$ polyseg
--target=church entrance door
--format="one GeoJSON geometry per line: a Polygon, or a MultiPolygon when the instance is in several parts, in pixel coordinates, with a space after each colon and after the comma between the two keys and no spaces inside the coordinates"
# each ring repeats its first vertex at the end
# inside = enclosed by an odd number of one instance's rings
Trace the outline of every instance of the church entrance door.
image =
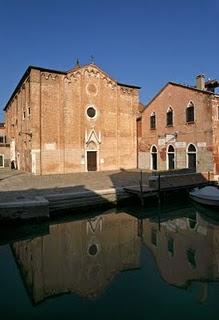
{"type": "Polygon", "coordinates": [[[87,151],[87,170],[90,171],[97,171],[97,151],[87,151]]]}

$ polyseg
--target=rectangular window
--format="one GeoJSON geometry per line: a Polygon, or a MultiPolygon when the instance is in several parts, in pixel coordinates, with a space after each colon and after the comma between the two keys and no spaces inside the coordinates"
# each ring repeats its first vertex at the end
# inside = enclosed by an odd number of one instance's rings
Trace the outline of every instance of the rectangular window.
{"type": "Polygon", "coordinates": [[[24,110],[23,115],[23,119],[27,118],[26,117],[26,112],[24,110]]]}
{"type": "Polygon", "coordinates": [[[154,115],[153,114],[150,118],[150,129],[156,129],[156,116],[154,115]]]}
{"type": "Polygon", "coordinates": [[[4,136],[0,136],[0,143],[4,143],[4,136]]]}
{"type": "Polygon", "coordinates": [[[28,116],[32,115],[31,114],[31,110],[29,106],[28,108],[28,116]]]}

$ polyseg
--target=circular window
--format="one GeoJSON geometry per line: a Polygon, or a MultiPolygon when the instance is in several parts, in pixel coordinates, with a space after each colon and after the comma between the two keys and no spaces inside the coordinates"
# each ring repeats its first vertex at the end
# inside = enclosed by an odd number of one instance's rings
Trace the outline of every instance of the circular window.
{"type": "Polygon", "coordinates": [[[91,256],[92,254],[92,256],[97,254],[98,249],[96,244],[92,244],[89,248],[88,251],[91,256]]]}
{"type": "Polygon", "coordinates": [[[96,116],[96,112],[95,108],[91,106],[92,107],[88,107],[87,110],[87,116],[90,118],[94,118],[96,116]]]}
{"type": "Polygon", "coordinates": [[[87,86],[87,90],[89,94],[96,95],[97,93],[97,89],[95,85],[93,84],[88,84],[87,86]]]}

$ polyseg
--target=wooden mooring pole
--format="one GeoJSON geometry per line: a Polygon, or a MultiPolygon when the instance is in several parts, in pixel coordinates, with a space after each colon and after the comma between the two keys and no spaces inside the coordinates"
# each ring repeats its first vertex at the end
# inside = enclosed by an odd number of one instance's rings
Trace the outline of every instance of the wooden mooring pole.
{"type": "Polygon", "coordinates": [[[161,199],[161,184],[160,173],[158,176],[158,203],[160,207],[161,199]]]}
{"type": "Polygon", "coordinates": [[[139,183],[140,187],[140,196],[141,206],[143,207],[144,206],[143,191],[143,178],[142,169],[140,172],[140,179],[139,183]]]}
{"type": "Polygon", "coordinates": [[[160,230],[160,221],[161,205],[161,178],[159,173],[158,178],[158,220],[159,232],[160,230]]]}
{"type": "Polygon", "coordinates": [[[210,184],[210,171],[208,171],[208,184],[210,184]]]}

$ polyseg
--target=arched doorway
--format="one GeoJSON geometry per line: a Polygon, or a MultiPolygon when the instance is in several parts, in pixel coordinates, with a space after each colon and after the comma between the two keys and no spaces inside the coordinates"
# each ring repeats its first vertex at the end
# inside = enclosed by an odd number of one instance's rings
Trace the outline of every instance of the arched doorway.
{"type": "Polygon", "coordinates": [[[175,151],[173,146],[171,145],[169,145],[167,152],[167,160],[168,158],[167,169],[171,170],[174,169],[175,169],[175,151]]]}
{"type": "Polygon", "coordinates": [[[188,146],[187,153],[187,166],[188,168],[193,170],[196,171],[196,148],[193,144],[189,144],[188,146]]]}
{"type": "Polygon", "coordinates": [[[151,169],[153,170],[157,170],[157,150],[156,146],[152,146],[151,151],[151,169]]]}

